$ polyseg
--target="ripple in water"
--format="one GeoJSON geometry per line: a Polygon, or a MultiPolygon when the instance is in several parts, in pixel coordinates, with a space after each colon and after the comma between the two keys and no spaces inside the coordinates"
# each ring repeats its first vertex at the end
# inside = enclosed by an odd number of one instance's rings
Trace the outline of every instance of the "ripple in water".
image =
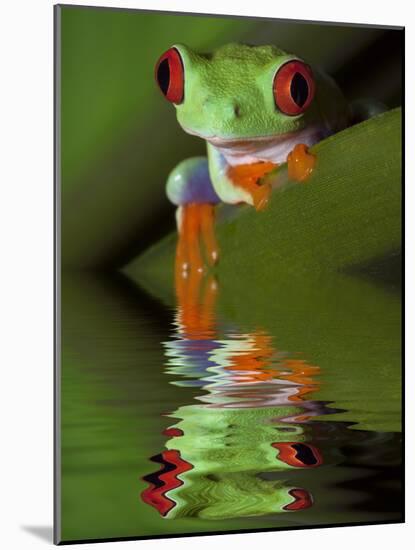
{"type": "MultiPolygon", "coordinates": [[[[143,477],[147,486],[140,496],[144,502],[157,509],[163,518],[173,519],[189,517],[212,520],[304,512],[313,508],[316,500],[311,487],[325,477],[315,473],[323,468],[331,472],[336,464],[351,469],[350,458],[359,450],[361,458],[362,434],[373,440],[373,433],[348,429],[346,422],[331,423],[328,415],[339,412],[328,403],[314,398],[324,380],[320,367],[312,363],[299,351],[279,349],[277,337],[260,327],[246,333],[242,327],[231,326],[217,315],[215,306],[219,289],[216,280],[198,275],[177,278],[176,283],[177,308],[174,313],[173,329],[169,339],[162,343],[166,359],[165,370],[171,384],[196,390],[192,403],[182,406],[168,414],[173,423],[163,432],[166,437],[165,449],[150,459],[158,465],[156,470],[143,477]]],[[[343,482],[327,474],[327,492],[348,483],[346,475],[343,482]]],[[[355,488],[351,504],[357,508],[368,498],[355,488]]],[[[387,442],[392,436],[385,434],[381,440],[387,442]]]]}

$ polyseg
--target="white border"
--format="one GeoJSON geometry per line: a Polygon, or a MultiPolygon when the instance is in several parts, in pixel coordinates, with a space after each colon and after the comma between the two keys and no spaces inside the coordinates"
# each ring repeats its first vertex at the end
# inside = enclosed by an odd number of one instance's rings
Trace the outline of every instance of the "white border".
{"type": "MultiPolygon", "coordinates": [[[[24,530],[21,526],[52,526],[52,333],[53,316],[52,297],[53,204],[52,200],[53,156],[52,112],[53,100],[52,73],[52,41],[53,3],[49,0],[21,0],[3,3],[0,18],[1,92],[1,199],[0,203],[1,243],[1,368],[3,373],[1,399],[2,414],[1,493],[2,519],[1,544],[6,549],[42,547],[47,543],[24,530]]],[[[413,130],[415,126],[414,23],[410,2],[404,0],[369,2],[350,0],[346,2],[328,2],[324,0],[298,0],[291,2],[256,0],[254,5],[237,0],[173,1],[80,1],[76,4],[169,10],[327,21],[396,25],[406,25],[407,137],[407,281],[415,281],[413,233],[414,189],[415,183],[413,130]]],[[[414,476],[409,469],[407,483],[407,518],[410,525],[394,525],[238,535],[113,543],[112,547],[124,548],[128,545],[171,549],[223,547],[230,549],[261,545],[262,549],[297,547],[324,550],[374,547],[381,550],[408,543],[404,539],[414,538],[413,513],[414,476]]],[[[414,283],[407,288],[407,464],[412,464],[415,454],[415,440],[411,426],[414,415],[414,354],[410,336],[414,321],[414,283]]],[[[83,545],[96,549],[103,545],[83,545]]]]}

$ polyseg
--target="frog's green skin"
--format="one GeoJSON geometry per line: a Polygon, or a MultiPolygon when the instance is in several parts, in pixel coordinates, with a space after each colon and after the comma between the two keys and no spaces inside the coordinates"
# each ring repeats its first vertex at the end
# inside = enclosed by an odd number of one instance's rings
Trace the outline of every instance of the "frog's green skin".
{"type": "MultiPolygon", "coordinates": [[[[181,437],[174,437],[167,441],[166,448],[179,451],[182,458],[194,468],[179,475],[183,484],[168,492],[166,496],[177,504],[165,516],[169,519],[188,516],[196,516],[207,519],[222,519],[284,512],[284,507],[293,502],[293,497],[289,492],[297,486],[286,483],[287,471],[296,469],[278,459],[278,451],[272,444],[281,441],[289,441],[303,442],[307,439],[303,428],[298,424],[285,424],[277,419],[292,415],[295,407],[240,408],[213,408],[201,405],[191,405],[178,408],[171,416],[181,420],[173,425],[184,432],[181,437]],[[261,479],[258,474],[263,472],[281,472],[282,478],[270,480],[261,479]],[[294,430],[288,434],[277,429],[289,427],[294,430]]],[[[298,407],[297,414],[304,412],[298,407]]]]}
{"type": "MultiPolygon", "coordinates": [[[[274,46],[250,46],[238,44],[228,44],[211,55],[199,55],[183,45],[179,44],[174,46],[180,54],[183,62],[185,78],[183,103],[176,105],[178,122],[186,132],[206,139],[210,179],[219,200],[232,204],[242,202],[252,204],[251,196],[227,177],[228,165],[247,164],[259,161],[270,161],[277,164],[286,161],[287,154],[300,142],[308,146],[347,126],[350,122],[350,111],[345,99],[332,79],[313,68],[316,90],[314,100],[305,112],[297,116],[284,115],[276,106],[273,94],[273,78],[280,67],[288,61],[300,59],[274,46]]],[[[170,174],[167,184],[167,194],[173,203],[179,205],[187,204],[186,184],[195,172],[195,158],[181,163],[170,174]]],[[[199,157],[196,163],[203,164],[207,160],[199,157]]]]}

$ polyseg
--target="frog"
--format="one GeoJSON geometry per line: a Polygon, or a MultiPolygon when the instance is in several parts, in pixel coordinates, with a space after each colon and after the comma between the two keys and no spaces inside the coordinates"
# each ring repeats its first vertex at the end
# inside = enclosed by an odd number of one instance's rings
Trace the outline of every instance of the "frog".
{"type": "Polygon", "coordinates": [[[165,356],[165,371],[172,385],[191,389],[191,404],[182,404],[176,410],[163,413],[163,422],[170,418],[169,425],[162,433],[167,439],[163,450],[149,459],[158,466],[140,479],[147,484],[141,494],[142,501],[155,508],[164,519],[197,517],[204,520],[249,517],[306,510],[313,505],[313,495],[304,487],[295,484],[297,470],[318,468],[326,462],[320,450],[314,443],[314,428],[310,421],[312,417],[324,415],[330,412],[325,403],[310,398],[319,388],[319,367],[310,363],[300,354],[276,348],[271,335],[262,326],[247,332],[234,323],[230,324],[218,315],[216,306],[220,285],[212,273],[206,274],[204,286],[196,285],[192,271],[187,279],[178,278],[176,290],[177,302],[173,333],[162,344],[165,356]]]}
{"type": "Polygon", "coordinates": [[[195,404],[182,406],[167,416],[173,418],[173,424],[162,432],[166,438],[165,449],[158,454],[151,457],[152,471],[141,478],[146,484],[140,495],[142,501],[156,509],[163,518],[169,520],[196,517],[205,520],[218,520],[260,516],[303,511],[314,505],[313,495],[308,489],[296,483],[296,476],[300,471],[316,469],[324,465],[324,459],[319,448],[307,441],[311,434],[308,425],[290,423],[278,420],[293,413],[293,407],[281,406],[247,408],[211,407],[195,404]]]}
{"type": "Polygon", "coordinates": [[[161,55],[155,66],[155,80],[164,98],[175,106],[178,124],[187,133],[206,141],[206,156],[191,157],[180,162],[168,175],[166,189],[168,199],[175,205],[178,236],[175,259],[176,272],[185,277],[189,270],[202,272],[219,261],[219,249],[215,231],[216,206],[221,203],[234,205],[247,204],[259,212],[265,210],[269,204],[272,188],[267,176],[280,168],[286,161],[289,180],[301,184],[308,182],[316,166],[317,156],[309,151],[311,146],[352,124],[350,107],[343,94],[333,79],[298,56],[273,45],[252,45],[231,42],[208,54],[197,53],[184,44],[175,44],[161,55]]]}

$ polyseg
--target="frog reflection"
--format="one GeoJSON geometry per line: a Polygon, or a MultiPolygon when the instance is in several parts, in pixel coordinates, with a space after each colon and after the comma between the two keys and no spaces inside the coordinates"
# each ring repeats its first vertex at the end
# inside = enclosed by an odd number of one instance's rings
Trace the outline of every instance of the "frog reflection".
{"type": "Polygon", "coordinates": [[[308,399],[319,386],[313,377],[318,374],[319,368],[292,354],[277,350],[270,335],[261,329],[248,333],[243,333],[235,327],[221,327],[214,310],[219,286],[214,279],[195,273],[185,278],[181,276],[176,280],[177,306],[174,339],[164,343],[167,360],[167,372],[181,378],[171,383],[182,386],[200,387],[204,393],[196,398],[199,403],[181,406],[169,416],[177,421],[163,433],[168,437],[166,449],[151,459],[160,465],[159,469],[143,478],[149,485],[141,494],[143,501],[156,508],[164,518],[174,518],[192,516],[208,519],[223,519],[304,510],[313,505],[313,496],[305,489],[286,482],[287,472],[300,468],[314,468],[320,466],[323,460],[319,450],[310,443],[310,426],[306,425],[311,416],[325,414],[321,405],[308,399]],[[273,480],[266,479],[263,474],[273,471],[273,480]]]}

